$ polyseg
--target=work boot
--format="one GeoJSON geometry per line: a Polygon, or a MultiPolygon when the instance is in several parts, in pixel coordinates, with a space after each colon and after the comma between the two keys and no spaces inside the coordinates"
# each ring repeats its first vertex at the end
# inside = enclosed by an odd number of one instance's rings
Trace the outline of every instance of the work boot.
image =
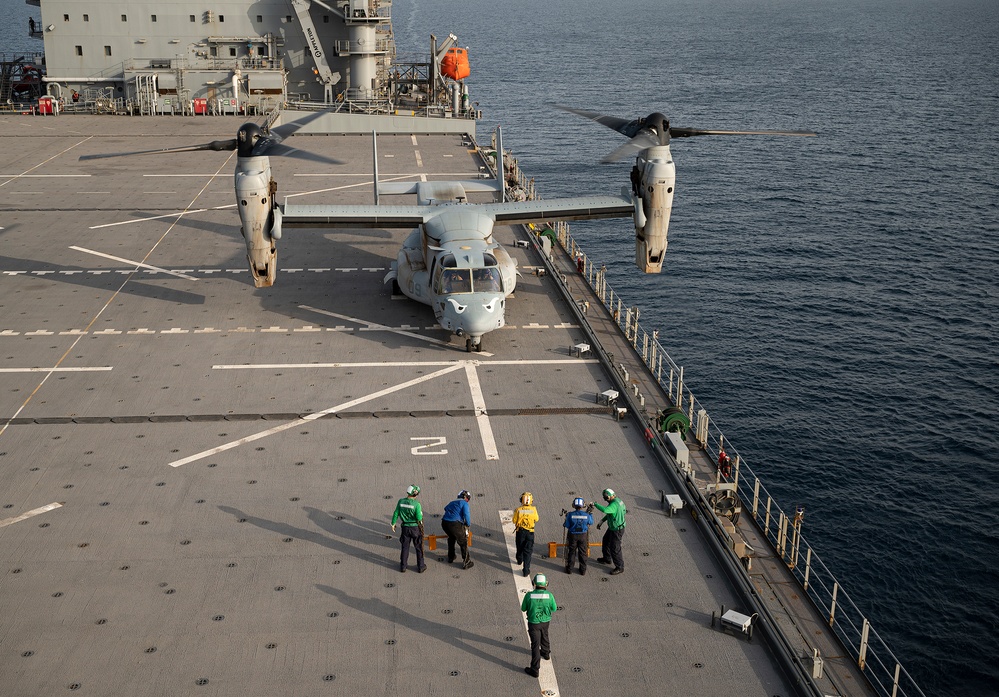
{"type": "Polygon", "coordinates": [[[601,557],[597,559],[596,558],[596,562],[602,564],[609,565],[611,562],[611,560],[607,558],[601,557]]]}
{"type": "Polygon", "coordinates": [[[624,573],[624,569],[619,567],[614,569],[610,572],[610,575],[616,575],[624,573]]]}
{"type": "Polygon", "coordinates": [[[400,572],[405,573],[407,569],[406,566],[400,566],[400,572]]]}
{"type": "Polygon", "coordinates": [[[580,575],[584,575],[584,577],[586,573],[586,569],[587,568],[583,567],[579,569],[579,571],[580,575]]]}
{"type": "Polygon", "coordinates": [[[536,678],[539,677],[539,671],[533,669],[529,666],[524,669],[525,673],[526,673],[532,677],[536,678]]]}
{"type": "Polygon", "coordinates": [[[544,660],[550,660],[551,658],[551,654],[549,653],[542,653],[540,657],[544,660]]]}
{"type": "Polygon", "coordinates": [[[462,568],[465,570],[472,568],[474,566],[474,562],[470,559],[468,559],[463,562],[463,564],[462,568]]]}
{"type": "Polygon", "coordinates": [[[531,574],[530,573],[529,569],[524,569],[522,573],[523,577],[527,577],[531,574]]]}

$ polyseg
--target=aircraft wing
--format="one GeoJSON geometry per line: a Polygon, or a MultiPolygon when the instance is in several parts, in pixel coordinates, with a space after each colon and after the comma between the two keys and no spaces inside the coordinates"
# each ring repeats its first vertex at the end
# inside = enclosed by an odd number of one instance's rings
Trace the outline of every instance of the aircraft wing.
{"type": "Polygon", "coordinates": [[[617,196],[589,196],[543,200],[480,204],[476,205],[478,212],[488,215],[498,223],[510,225],[532,222],[545,222],[630,217],[634,214],[635,206],[630,195],[623,195],[617,196]]]}
{"type": "Polygon", "coordinates": [[[285,204],[282,213],[282,225],[288,227],[359,228],[409,228],[416,227],[425,222],[436,209],[430,206],[402,205],[302,205],[285,204]]]}
{"type": "Polygon", "coordinates": [[[497,223],[511,225],[538,222],[601,219],[633,216],[635,208],[631,196],[592,196],[516,202],[422,206],[416,205],[284,205],[282,212],[282,225],[286,227],[359,228],[409,228],[416,227],[445,212],[460,208],[491,218],[497,223]]]}

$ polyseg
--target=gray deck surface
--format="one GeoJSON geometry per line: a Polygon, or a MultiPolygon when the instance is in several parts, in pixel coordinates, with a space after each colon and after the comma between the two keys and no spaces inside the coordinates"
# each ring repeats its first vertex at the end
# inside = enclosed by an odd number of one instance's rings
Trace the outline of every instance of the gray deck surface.
{"type": "MultiPolygon", "coordinates": [[[[382,279],[406,231],[285,231],[274,288],[253,289],[233,203],[231,154],[206,152],[79,163],[79,154],[173,146],[232,137],[238,118],[0,117],[0,243],[0,427],[0,521],[58,502],[60,507],[0,527],[0,671],[3,695],[163,695],[550,694],[793,695],[765,645],[709,628],[711,612],[736,600],[715,557],[688,518],[663,516],[658,492],[668,485],[634,421],[615,421],[593,401],[612,381],[601,364],[565,355],[583,336],[551,279],[525,273],[507,307],[508,328],[486,335],[482,356],[413,337],[447,341],[428,307],[392,295],[382,279]],[[552,624],[553,659],[539,681],[522,673],[530,657],[520,601],[525,581],[511,565],[500,517],[528,489],[541,512],[533,570],[547,573],[560,608],[552,624]],[[387,525],[396,501],[411,482],[422,486],[428,533],[440,533],[439,514],[461,487],[471,489],[475,567],[466,571],[443,563],[442,548],[428,554],[428,572],[399,574],[399,544],[387,525]],[[564,575],[561,560],[543,558],[546,542],[562,540],[560,511],[577,495],[596,500],[608,485],[629,505],[623,576],[594,563],[585,577],[564,575]],[[477,379],[489,417],[475,419],[472,386],[477,379]],[[326,418],[300,420],[297,416],[340,407],[326,418]],[[136,267],[137,261],[187,277],[136,267]]],[[[273,158],[280,194],[300,203],[371,202],[370,137],[295,137],[292,144],[348,161],[338,169],[273,158]]],[[[481,164],[456,136],[380,136],[380,175],[469,178],[481,164]]],[[[532,250],[513,247],[515,230],[499,228],[497,237],[525,267],[540,263],[532,250]]]]}

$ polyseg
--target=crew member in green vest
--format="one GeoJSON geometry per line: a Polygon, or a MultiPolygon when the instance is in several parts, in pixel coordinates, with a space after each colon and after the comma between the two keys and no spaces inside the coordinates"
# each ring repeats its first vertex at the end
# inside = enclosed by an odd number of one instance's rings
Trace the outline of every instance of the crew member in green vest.
{"type": "Polygon", "coordinates": [[[538,677],[541,659],[550,660],[549,623],[557,608],[556,602],[551,592],[547,590],[547,579],[545,575],[540,573],[534,576],[534,589],[526,594],[522,602],[521,610],[526,613],[532,656],[531,665],[525,668],[525,672],[533,677],[538,677]]]}
{"type": "Polygon", "coordinates": [[[607,505],[593,504],[598,510],[605,514],[603,518],[597,525],[598,530],[606,521],[608,528],[602,540],[602,556],[596,560],[599,564],[609,564],[613,562],[615,568],[610,572],[613,576],[624,572],[624,565],[622,547],[622,541],[625,525],[626,508],[624,502],[620,500],[612,489],[608,488],[602,491],[602,496],[607,505]]]}
{"type": "Polygon", "coordinates": [[[417,499],[421,489],[416,485],[409,486],[406,497],[398,501],[392,517],[391,526],[394,533],[397,521],[401,521],[402,527],[400,535],[401,548],[400,571],[404,573],[407,569],[410,543],[415,547],[418,573],[423,573],[427,567],[424,560],[423,539],[423,516],[421,504],[417,499]]]}

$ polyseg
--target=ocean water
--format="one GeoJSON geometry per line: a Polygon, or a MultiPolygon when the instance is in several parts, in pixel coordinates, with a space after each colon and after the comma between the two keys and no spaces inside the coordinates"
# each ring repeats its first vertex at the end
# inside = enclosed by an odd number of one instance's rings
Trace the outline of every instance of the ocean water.
{"type": "Polygon", "coordinates": [[[597,164],[623,137],[602,126],[552,108],[561,104],[632,118],[661,110],[678,126],[729,129],[812,129],[818,138],[710,137],[673,140],[677,183],[664,273],[642,276],[632,264],[634,245],[629,221],[573,224],[572,231],[593,259],[607,263],[609,284],[640,310],[645,329],[656,329],[689,386],[783,507],[806,506],[803,533],[927,695],[999,695],[999,581],[999,341],[999,10],[991,0],[551,0],[544,2],[394,0],[393,21],[401,53],[425,53],[429,34],[455,33],[469,50],[471,98],[484,113],[479,140],[500,123],[505,141],[546,197],[615,191],[627,183],[632,162],[597,164]]]}
{"type": "MultiPolygon", "coordinates": [[[[815,129],[818,138],[708,137],[673,141],[678,183],[663,274],[644,277],[633,267],[633,232],[628,221],[572,225],[590,256],[607,264],[609,284],[640,309],[643,327],[656,330],[689,386],[783,507],[806,506],[804,534],[927,695],[999,695],[999,582],[999,350],[994,336],[999,324],[999,18],[994,0],[570,0],[488,2],[484,0],[394,0],[393,15],[400,56],[425,57],[430,36],[454,32],[470,51],[472,99],[484,113],[480,141],[499,123],[505,140],[546,197],[615,191],[627,183],[631,162],[597,165],[623,138],[610,130],[553,108],[558,103],[632,118],[661,110],[677,127],[815,129]]],[[[17,0],[1,0],[0,53],[39,50],[27,36],[27,17],[39,11],[17,0]]]]}

